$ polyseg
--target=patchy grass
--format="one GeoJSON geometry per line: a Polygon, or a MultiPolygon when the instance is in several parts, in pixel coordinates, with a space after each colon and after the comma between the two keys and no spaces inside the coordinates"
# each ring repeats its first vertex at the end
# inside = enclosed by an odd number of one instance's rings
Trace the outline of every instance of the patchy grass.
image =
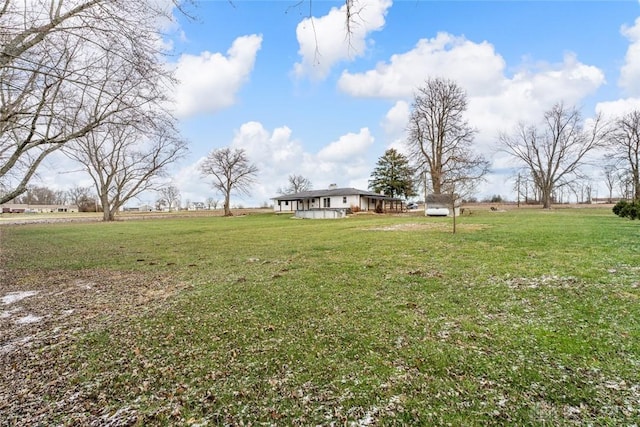
{"type": "Polygon", "coordinates": [[[635,222],[623,220],[602,209],[522,210],[495,213],[479,211],[459,219],[458,234],[451,234],[450,219],[415,216],[360,216],[334,221],[293,220],[286,216],[256,215],[228,218],[177,218],[113,223],[28,225],[0,227],[3,263],[0,297],[21,292],[38,292],[1,307],[3,361],[0,409],[10,424],[24,419],[43,424],[160,425],[274,424],[279,425],[511,425],[634,424],[640,419],[640,305],[639,230],[635,222]],[[46,320],[20,325],[16,320],[29,314],[46,320]]]}

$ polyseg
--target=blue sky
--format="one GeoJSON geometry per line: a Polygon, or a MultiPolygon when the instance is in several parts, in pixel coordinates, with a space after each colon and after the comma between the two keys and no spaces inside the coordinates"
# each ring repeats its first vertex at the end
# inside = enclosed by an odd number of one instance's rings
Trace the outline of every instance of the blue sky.
{"type": "MultiPolygon", "coordinates": [[[[288,174],[300,174],[310,179],[316,190],[333,184],[364,189],[378,158],[391,146],[401,151],[413,90],[430,77],[453,78],[467,92],[469,102],[468,121],[478,129],[476,148],[492,160],[494,171],[478,191],[479,197],[495,194],[511,199],[515,197],[510,180],[512,161],[495,150],[497,133],[511,130],[518,121],[534,122],[557,101],[579,106],[587,119],[599,111],[611,116],[640,106],[640,3],[636,1],[492,1],[356,0],[357,15],[350,40],[346,37],[343,1],[217,1],[201,1],[191,10],[197,20],[178,17],[167,36],[175,51],[169,60],[180,82],[173,95],[181,130],[190,143],[190,154],[171,170],[172,183],[180,189],[183,201],[201,201],[211,196],[222,199],[198,172],[198,163],[213,149],[224,147],[243,148],[261,171],[250,197],[233,196],[233,205],[253,206],[268,202],[287,181],[288,174]]],[[[155,196],[147,194],[142,202],[151,202],[155,196]]],[[[592,171],[597,188],[598,170],[592,171]]]]}

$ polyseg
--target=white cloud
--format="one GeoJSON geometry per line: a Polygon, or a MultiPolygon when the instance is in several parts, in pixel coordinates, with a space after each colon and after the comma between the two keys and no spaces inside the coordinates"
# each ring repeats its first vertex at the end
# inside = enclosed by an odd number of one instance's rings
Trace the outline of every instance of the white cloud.
{"type": "Polygon", "coordinates": [[[440,33],[433,39],[421,39],[411,51],[401,54],[393,55],[388,62],[380,62],[374,70],[355,74],[343,71],[338,84],[341,90],[353,96],[395,98],[412,96],[416,88],[422,85],[428,77],[445,77],[456,81],[466,89],[479,94],[489,93],[499,89],[505,65],[504,60],[496,54],[492,45],[486,42],[477,43],[445,33],[440,33]]]}
{"type": "MultiPolygon", "coordinates": [[[[570,105],[579,104],[583,98],[592,93],[605,82],[604,74],[599,68],[579,62],[575,55],[567,53],[560,64],[540,64],[524,66],[511,77],[507,75],[505,61],[488,42],[475,43],[463,37],[458,37],[445,33],[439,33],[434,39],[421,39],[411,51],[391,56],[388,62],[380,63],[374,69],[361,73],[343,72],[338,84],[341,90],[353,96],[387,98],[406,101],[412,98],[416,88],[424,84],[425,78],[442,77],[454,80],[467,92],[469,105],[467,116],[470,122],[479,132],[476,139],[482,151],[488,155],[492,152],[497,133],[503,130],[509,130],[519,121],[537,121],[543,112],[560,100],[570,105]]],[[[402,116],[400,108],[404,109],[403,104],[397,104],[389,113],[381,125],[388,133],[392,125],[399,129],[402,116]]],[[[401,136],[396,133],[392,143],[393,147],[399,145],[401,136]]]]}
{"type": "Polygon", "coordinates": [[[598,68],[580,63],[574,54],[566,54],[562,63],[551,65],[542,69],[517,74],[509,83],[514,86],[521,86],[529,99],[536,100],[541,104],[547,106],[561,100],[571,104],[577,103],[587,95],[591,94],[600,86],[605,83],[604,73],[598,68]]]}
{"type": "Polygon", "coordinates": [[[297,140],[293,138],[291,129],[286,126],[282,126],[269,131],[259,122],[252,121],[245,123],[236,131],[231,145],[235,148],[240,148],[245,150],[249,158],[259,169],[257,182],[251,187],[251,197],[254,205],[260,204],[277,195],[278,189],[286,185],[288,176],[292,174],[300,174],[308,178],[312,162],[304,160],[308,156],[303,150],[302,144],[297,140]]]}
{"type": "Polygon", "coordinates": [[[629,39],[630,43],[625,58],[625,62],[621,69],[621,72],[619,80],[619,85],[632,95],[640,95],[640,18],[637,18],[633,27],[623,26],[621,30],[622,34],[629,39]]]}
{"type": "Polygon", "coordinates": [[[478,96],[473,91],[469,91],[469,104],[468,115],[470,123],[479,130],[478,140],[486,146],[492,145],[498,132],[509,131],[519,122],[538,122],[544,112],[557,102],[561,101],[568,105],[579,105],[584,98],[597,90],[605,81],[603,72],[596,67],[580,63],[573,54],[566,54],[563,63],[540,65],[537,69],[520,71],[511,78],[503,76],[499,90],[484,96],[478,96]]]}
{"type": "Polygon", "coordinates": [[[227,52],[227,56],[219,53],[203,52],[198,56],[186,54],[182,55],[176,65],[176,77],[179,81],[175,95],[176,113],[179,117],[187,117],[201,113],[214,112],[232,105],[236,102],[236,94],[247,81],[254,66],[256,56],[262,42],[262,36],[254,35],[238,37],[227,52]]]}
{"type": "Polygon", "coordinates": [[[596,111],[603,114],[606,118],[618,117],[630,112],[636,110],[640,109],[640,98],[627,98],[613,101],[601,102],[596,105],[596,111]]]}
{"type": "Polygon", "coordinates": [[[406,155],[406,147],[405,143],[406,139],[406,129],[410,113],[410,105],[407,101],[401,100],[395,103],[388,111],[380,124],[385,133],[386,149],[392,148],[406,155]]]}
{"type": "Polygon", "coordinates": [[[396,135],[400,133],[403,133],[406,128],[409,116],[410,116],[410,106],[408,102],[401,100],[396,102],[393,106],[387,113],[381,123],[381,125],[387,135],[396,135]]]}
{"type": "Polygon", "coordinates": [[[488,42],[477,43],[441,32],[436,38],[420,40],[412,50],[403,54],[393,55],[388,62],[378,64],[376,68],[363,73],[352,74],[347,71],[343,72],[338,84],[341,90],[353,96],[364,97],[405,98],[412,97],[416,88],[424,84],[425,79],[436,77],[443,77],[456,81],[468,94],[470,98],[482,98],[489,100],[509,99],[510,104],[500,109],[509,112],[534,103],[546,105],[561,99],[571,104],[578,101],[604,83],[604,74],[597,67],[581,64],[573,54],[566,54],[563,63],[538,65],[535,69],[523,69],[510,78],[505,75],[505,61],[488,42]]]}
{"type": "Polygon", "coordinates": [[[352,159],[364,153],[373,143],[374,139],[368,128],[362,128],[358,134],[350,133],[342,136],[336,141],[332,142],[321,150],[318,154],[318,158],[322,161],[327,162],[339,162],[352,159]]]}
{"type": "Polygon", "coordinates": [[[253,158],[270,167],[280,168],[292,161],[296,160],[302,154],[302,145],[297,141],[291,139],[292,130],[285,126],[274,129],[272,133],[268,132],[261,123],[253,121],[244,124],[236,131],[232,144],[233,147],[245,149],[253,158]]]}
{"type": "Polygon", "coordinates": [[[354,0],[352,10],[353,17],[350,35],[346,28],[346,4],[339,8],[332,8],[327,15],[318,18],[312,17],[306,18],[298,24],[296,31],[299,47],[300,62],[294,64],[294,74],[298,77],[308,76],[314,79],[319,80],[326,77],[335,63],[345,60],[350,60],[365,53],[367,45],[367,37],[370,32],[381,30],[385,23],[385,17],[388,9],[392,4],[391,0],[354,0]]]}

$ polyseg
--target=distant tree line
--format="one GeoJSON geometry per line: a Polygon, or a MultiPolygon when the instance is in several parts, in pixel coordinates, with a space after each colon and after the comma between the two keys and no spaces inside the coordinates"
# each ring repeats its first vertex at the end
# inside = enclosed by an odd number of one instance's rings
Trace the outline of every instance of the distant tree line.
{"type": "Polygon", "coordinates": [[[92,192],[91,187],[86,187],[76,186],[68,190],[54,190],[44,186],[32,186],[27,188],[23,194],[10,201],[12,203],[34,205],[73,205],[77,206],[80,212],[95,212],[99,207],[96,196],[92,192]]]}

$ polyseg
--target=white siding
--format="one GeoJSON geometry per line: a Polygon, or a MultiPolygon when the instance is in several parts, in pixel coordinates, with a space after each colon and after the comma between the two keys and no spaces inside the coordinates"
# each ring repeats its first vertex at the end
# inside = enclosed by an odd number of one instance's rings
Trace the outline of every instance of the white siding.
{"type": "Polygon", "coordinates": [[[299,202],[295,201],[286,201],[276,200],[274,204],[274,212],[295,212],[297,203],[299,202]]]}

